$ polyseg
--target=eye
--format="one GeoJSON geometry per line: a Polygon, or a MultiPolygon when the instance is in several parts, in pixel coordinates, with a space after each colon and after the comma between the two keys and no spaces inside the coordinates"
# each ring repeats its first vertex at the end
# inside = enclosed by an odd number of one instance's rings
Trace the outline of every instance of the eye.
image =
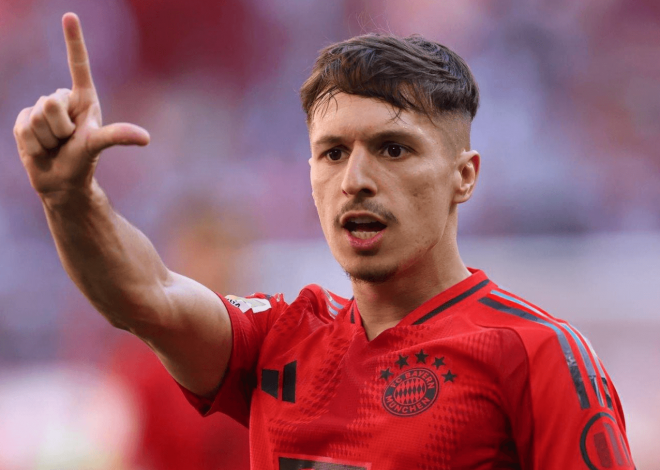
{"type": "Polygon", "coordinates": [[[388,156],[392,158],[398,158],[402,156],[407,152],[406,148],[400,145],[396,144],[386,144],[383,149],[384,153],[388,156]]]}
{"type": "Polygon", "coordinates": [[[325,152],[325,155],[329,160],[334,161],[338,161],[341,159],[342,155],[342,150],[338,148],[334,148],[325,152]]]}

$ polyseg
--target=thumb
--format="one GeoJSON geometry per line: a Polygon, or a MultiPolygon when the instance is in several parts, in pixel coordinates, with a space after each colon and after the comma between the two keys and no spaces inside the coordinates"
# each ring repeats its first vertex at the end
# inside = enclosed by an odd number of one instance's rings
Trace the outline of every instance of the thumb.
{"type": "Polygon", "coordinates": [[[115,123],[93,130],[90,134],[87,140],[87,148],[90,153],[96,154],[109,147],[117,145],[121,145],[128,146],[132,145],[145,146],[150,142],[150,134],[144,129],[136,125],[127,123],[115,123]]]}

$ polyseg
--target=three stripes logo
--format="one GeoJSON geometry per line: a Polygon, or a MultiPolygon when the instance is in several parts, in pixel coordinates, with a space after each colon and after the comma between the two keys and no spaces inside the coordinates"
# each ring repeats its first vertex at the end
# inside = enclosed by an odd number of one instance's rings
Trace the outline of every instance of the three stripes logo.
{"type": "Polygon", "coordinates": [[[276,399],[281,399],[286,402],[295,403],[296,397],[296,377],[297,361],[293,361],[283,367],[280,383],[280,370],[262,369],[261,378],[261,389],[268,394],[272,396],[276,399]]]}

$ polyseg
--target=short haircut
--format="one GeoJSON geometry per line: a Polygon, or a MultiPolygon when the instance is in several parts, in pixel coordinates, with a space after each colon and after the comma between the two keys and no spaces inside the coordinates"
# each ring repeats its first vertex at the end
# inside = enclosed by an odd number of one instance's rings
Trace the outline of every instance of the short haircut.
{"type": "Polygon", "coordinates": [[[468,66],[460,56],[446,47],[417,35],[401,38],[392,35],[376,34],[367,34],[333,44],[321,50],[310,76],[301,87],[300,94],[303,108],[309,124],[319,104],[328,101],[337,93],[344,93],[382,100],[401,110],[410,110],[425,114],[430,117],[450,112],[462,113],[471,120],[475,117],[479,102],[479,92],[477,84],[468,66]]]}

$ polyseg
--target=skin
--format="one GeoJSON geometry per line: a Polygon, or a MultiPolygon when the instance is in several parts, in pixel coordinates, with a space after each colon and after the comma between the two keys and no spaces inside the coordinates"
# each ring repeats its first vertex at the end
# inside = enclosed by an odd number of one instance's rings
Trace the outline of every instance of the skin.
{"type": "MultiPolygon", "coordinates": [[[[112,325],[137,335],[154,351],[171,375],[182,385],[200,396],[213,397],[221,382],[232,347],[231,325],[227,310],[216,294],[197,282],[168,269],[147,237],[114,210],[93,175],[102,151],[116,145],[148,145],[150,138],[146,130],[129,122],[104,125],[78,16],[67,12],[62,21],[73,88],[55,91],[19,113],[14,130],[19,155],[31,184],[39,196],[64,269],[91,303],[112,325]]],[[[353,276],[353,287],[369,338],[373,338],[420,304],[468,275],[456,248],[456,205],[469,199],[478,173],[479,155],[468,147],[469,124],[454,115],[431,121],[421,115],[404,112],[397,118],[389,105],[355,96],[337,96],[337,107],[315,115],[310,123],[312,183],[321,223],[332,250],[342,266],[353,276]],[[369,253],[350,251],[336,217],[346,208],[369,208],[389,217],[383,244],[369,253]],[[373,135],[384,130],[406,131],[407,135],[400,144],[411,151],[400,158],[389,158],[373,135]],[[339,138],[342,158],[334,164],[321,155],[320,142],[330,134],[339,138]]]]}
{"type": "Polygon", "coordinates": [[[310,120],[309,131],[312,155],[310,159],[312,190],[322,228],[333,255],[351,278],[354,294],[368,338],[373,339],[386,329],[395,325],[408,313],[434,296],[471,275],[459,256],[456,239],[457,231],[457,206],[471,198],[478,176],[480,159],[478,152],[469,149],[469,121],[456,114],[437,116],[432,119],[419,113],[404,110],[399,113],[390,105],[374,99],[341,93],[334,96],[334,103],[318,107],[310,120]],[[379,246],[364,251],[351,245],[347,232],[340,223],[344,214],[366,214],[370,213],[388,222],[379,246]]]}
{"type": "Polygon", "coordinates": [[[19,155],[33,187],[41,199],[49,226],[62,263],[68,274],[96,309],[114,326],[131,332],[143,340],[156,354],[175,380],[198,395],[212,397],[220,384],[231,350],[231,326],[226,308],[214,293],[202,285],[167,268],[146,236],[113,210],[107,197],[93,177],[102,150],[117,145],[147,145],[150,138],[146,130],[133,124],[123,123],[102,125],[101,108],[94,86],[79,18],[68,12],[62,22],[72,80],[72,90],[60,89],[48,96],[41,97],[34,105],[19,112],[14,129],[19,155]]]}

